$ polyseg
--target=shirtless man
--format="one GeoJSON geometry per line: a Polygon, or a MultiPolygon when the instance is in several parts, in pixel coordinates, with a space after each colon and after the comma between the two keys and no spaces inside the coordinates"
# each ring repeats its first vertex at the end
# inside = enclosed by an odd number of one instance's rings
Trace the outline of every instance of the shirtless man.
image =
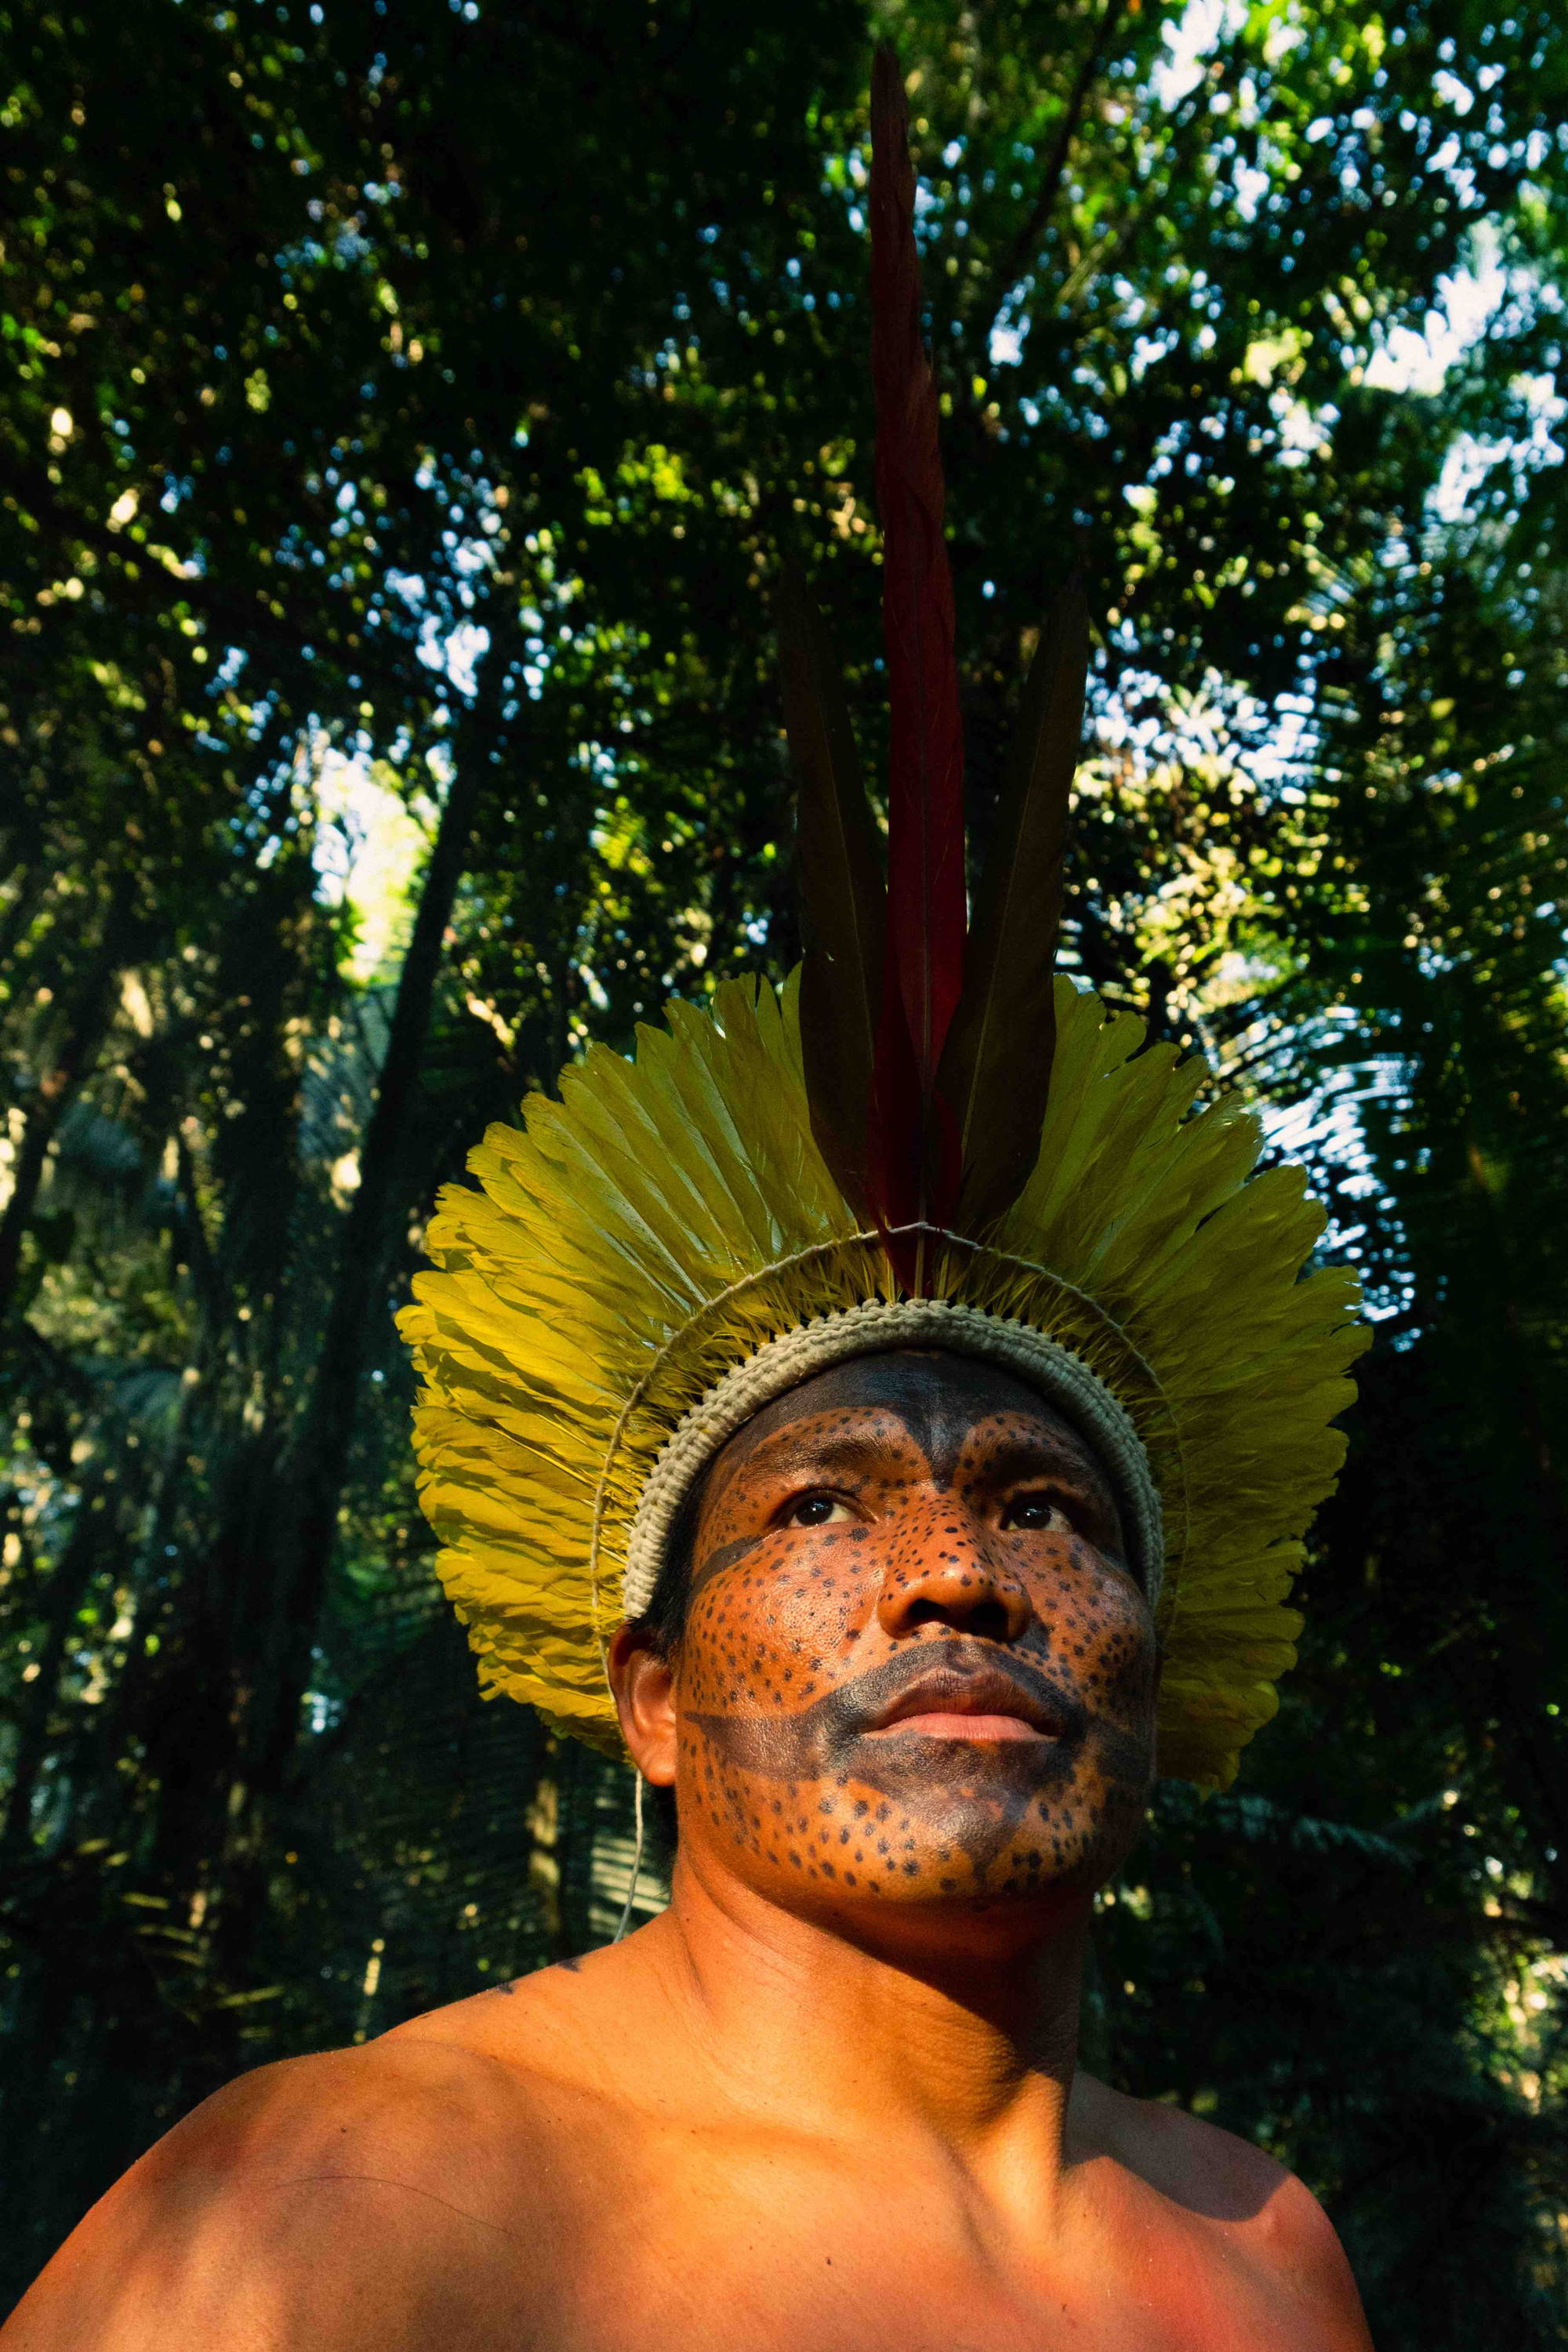
{"type": "Polygon", "coordinates": [[[900,1351],[839,1364],[763,1409],[718,1455],[648,1615],[616,1637],[612,1673],[626,1741],[650,1784],[674,1789],[680,1832],[669,1910],[622,1944],[417,2019],[363,2048],[264,2068],[209,2100],[135,2167],[89,2216],[0,2335],[5,2352],[1362,2352],[1370,2341],[1343,2252],[1311,2194],[1268,2158],[1204,2122],[1113,2092],[1076,2068],[1080,1972],[1093,1896],[1137,1837],[1152,1774],[1158,1656],[1149,1607],[1125,1564],[1113,1485],[1085,1439],[1018,1379],[961,1356],[900,1351]]]}

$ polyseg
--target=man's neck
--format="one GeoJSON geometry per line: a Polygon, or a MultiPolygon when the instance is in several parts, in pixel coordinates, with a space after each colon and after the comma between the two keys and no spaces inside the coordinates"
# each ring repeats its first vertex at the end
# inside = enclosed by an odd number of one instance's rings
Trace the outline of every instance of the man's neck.
{"type": "Polygon", "coordinates": [[[681,1855],[669,1909],[635,1940],[653,1976],[697,2067],[710,2072],[716,2097],[787,2128],[932,2144],[987,2185],[1000,2188],[1025,2154],[1037,2223],[1041,2192],[1058,2177],[1076,2059],[1081,1975],[1090,1906],[1081,1897],[1030,1918],[971,1915],[944,1922],[918,1915],[844,1923],[793,1914],[681,1855]]]}

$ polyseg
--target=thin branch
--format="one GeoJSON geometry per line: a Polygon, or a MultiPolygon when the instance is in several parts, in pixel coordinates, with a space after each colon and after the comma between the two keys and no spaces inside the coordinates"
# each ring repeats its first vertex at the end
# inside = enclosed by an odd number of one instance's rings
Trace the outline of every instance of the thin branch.
{"type": "Polygon", "coordinates": [[[1056,207],[1068,164],[1091,88],[1121,18],[1126,0],[1107,0],[1106,9],[1076,78],[1031,209],[1015,236],[974,310],[981,321],[979,342],[986,346],[1008,296],[1026,270],[1056,207]]]}

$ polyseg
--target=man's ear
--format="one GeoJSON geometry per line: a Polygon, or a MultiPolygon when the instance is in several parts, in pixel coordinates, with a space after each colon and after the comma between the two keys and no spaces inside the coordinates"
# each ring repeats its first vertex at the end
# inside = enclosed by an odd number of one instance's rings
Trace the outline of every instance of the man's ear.
{"type": "Polygon", "coordinates": [[[676,1778],[677,1738],[674,1670],[668,1660],[659,1654],[646,1633],[623,1622],[613,1637],[608,1650],[608,1670],[624,1738],[642,1778],[655,1787],[673,1787],[676,1778]]]}

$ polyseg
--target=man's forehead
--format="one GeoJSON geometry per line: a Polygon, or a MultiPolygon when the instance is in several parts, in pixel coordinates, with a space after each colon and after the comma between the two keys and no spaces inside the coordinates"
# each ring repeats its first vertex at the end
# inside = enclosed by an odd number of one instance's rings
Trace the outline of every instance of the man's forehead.
{"type": "Polygon", "coordinates": [[[900,1423],[939,1475],[950,1475],[953,1455],[978,1423],[999,1419],[1036,1431],[1055,1450],[1073,1456],[1105,1475],[1093,1448],[1064,1415],[1025,1381],[991,1363],[945,1350],[902,1349],[853,1358],[814,1375],[764,1407],[731,1439],[718,1459],[728,1468],[737,1467],[773,1437],[809,1422],[820,1425],[824,1418],[841,1420],[847,1434],[860,1419],[874,1423],[890,1414],[900,1423]]]}

